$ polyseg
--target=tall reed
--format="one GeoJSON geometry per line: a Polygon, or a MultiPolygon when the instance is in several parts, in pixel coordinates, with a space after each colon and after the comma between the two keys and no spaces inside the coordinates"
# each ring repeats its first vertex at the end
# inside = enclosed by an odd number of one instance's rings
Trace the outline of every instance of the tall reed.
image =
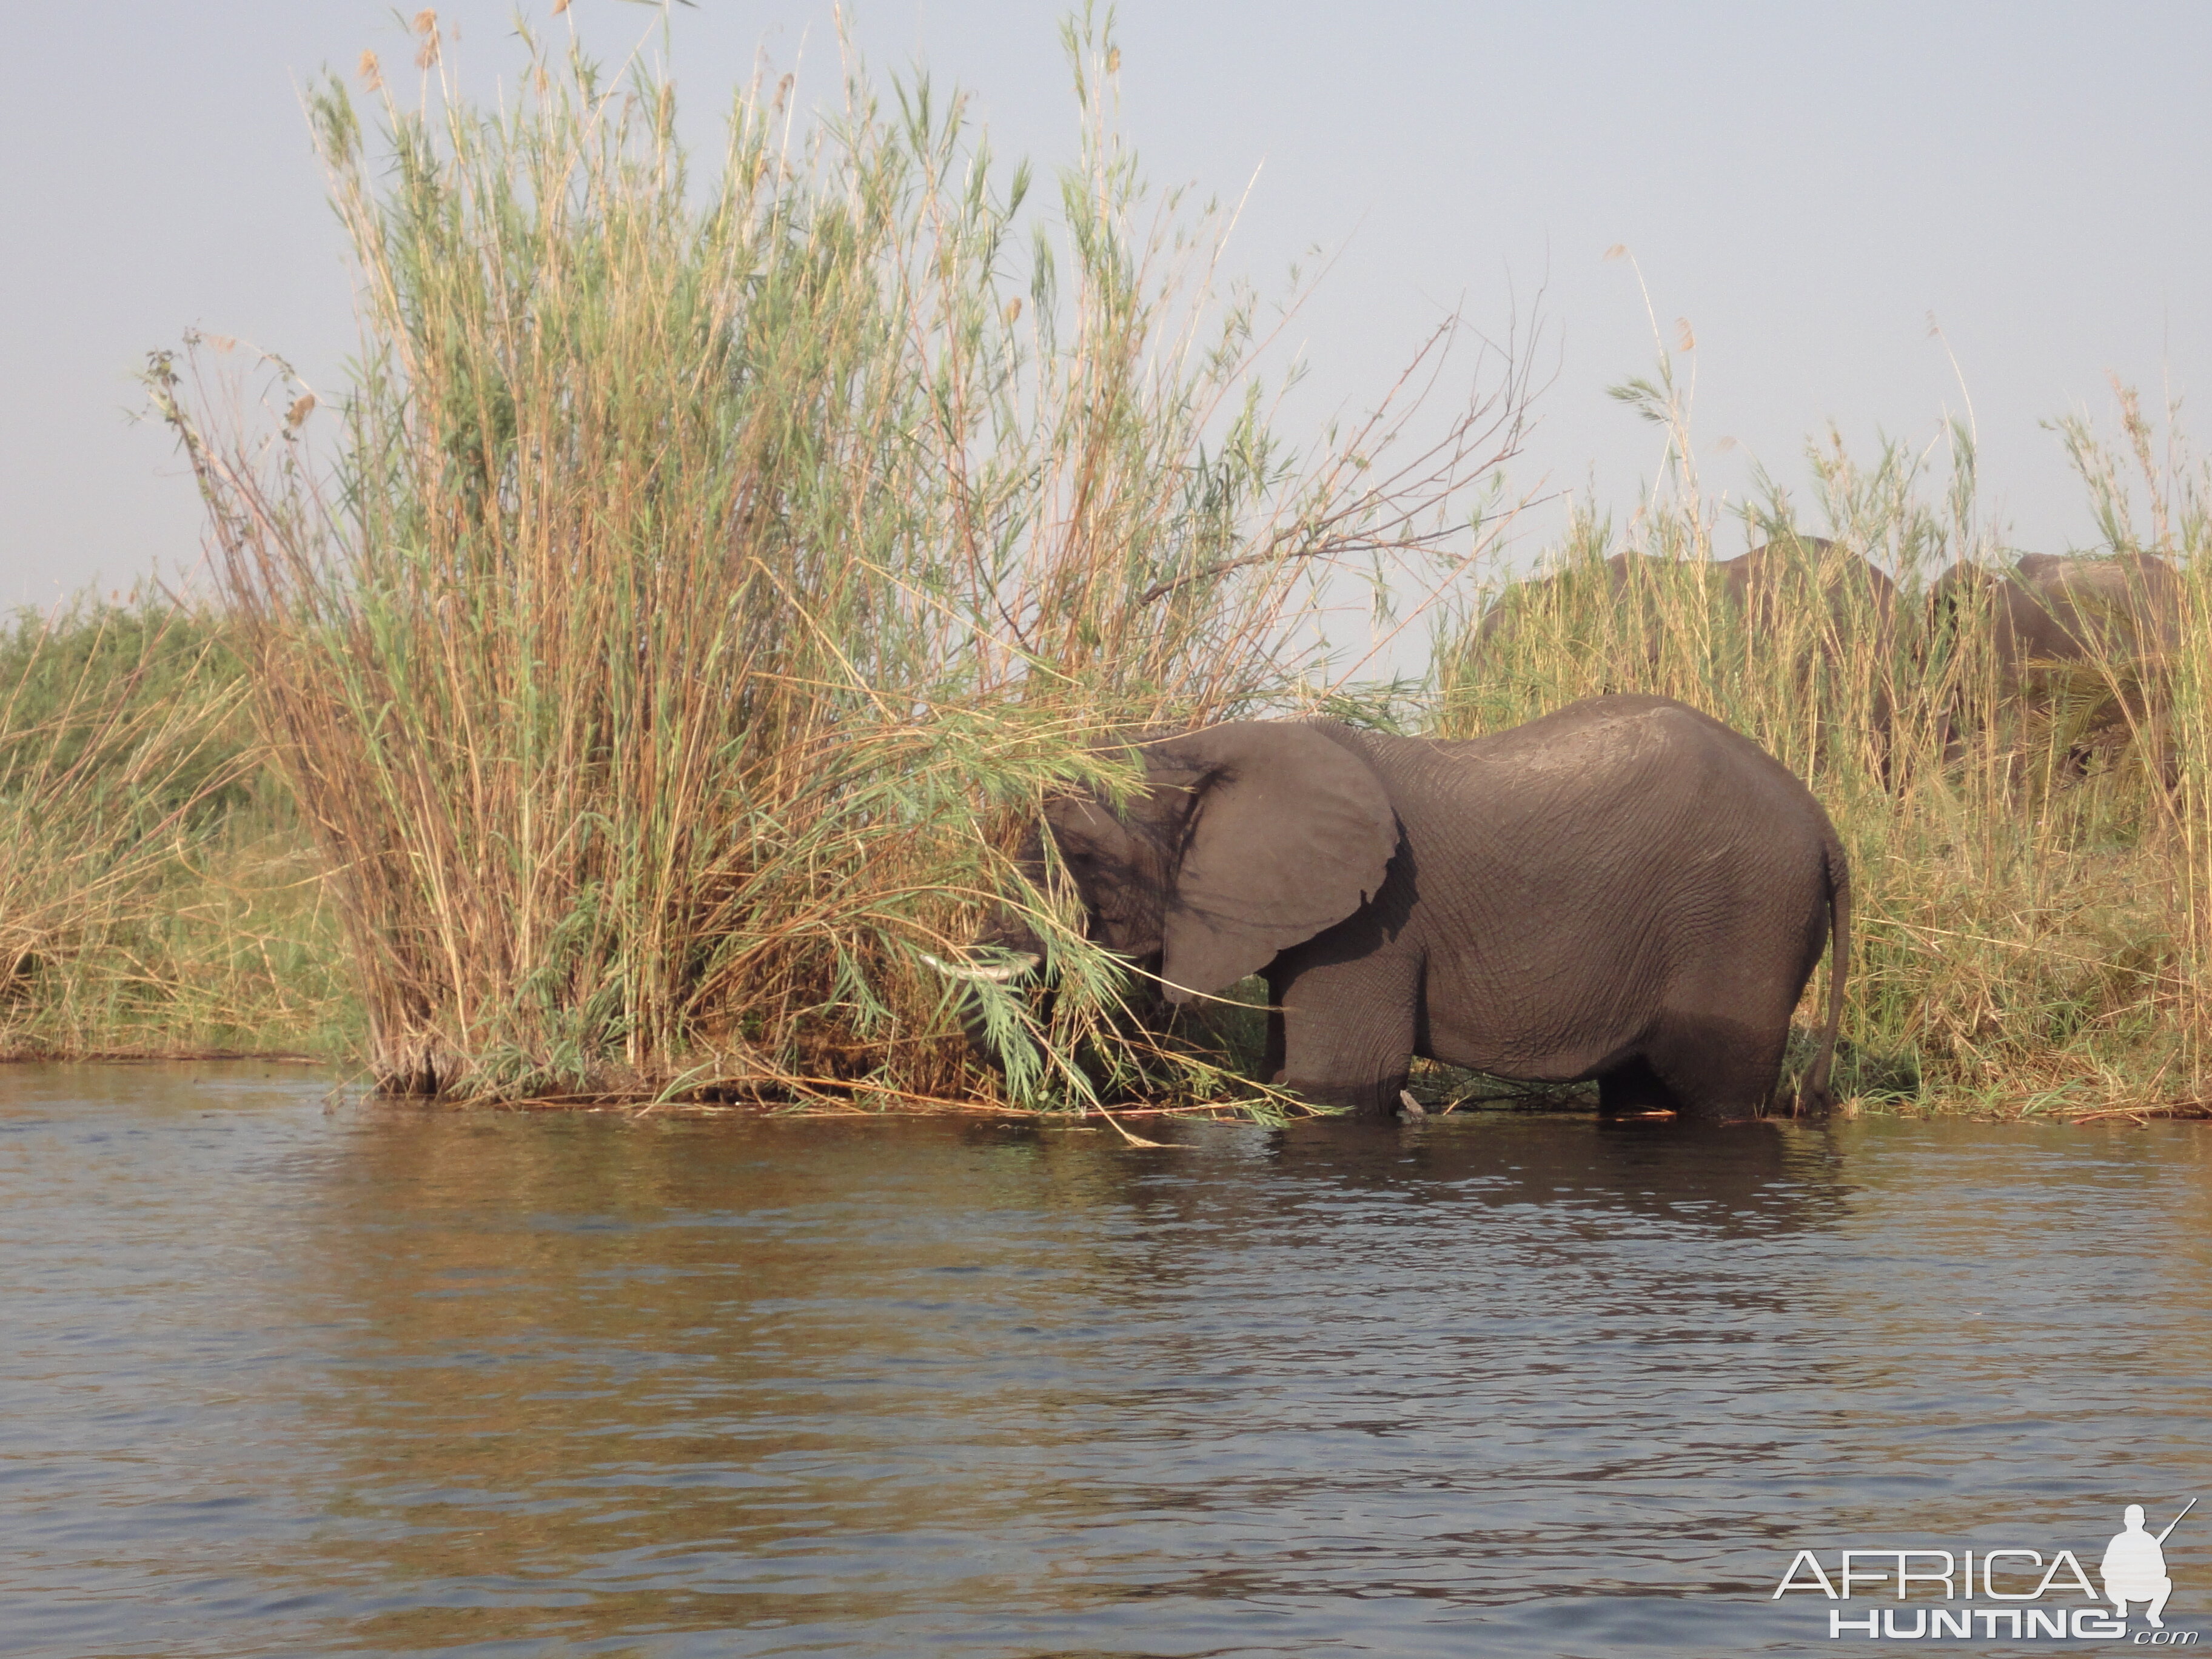
{"type": "Polygon", "coordinates": [[[25,611],[0,629],[0,1057],[319,1048],[342,1017],[317,923],[315,870],[299,860],[284,801],[270,790],[242,705],[241,670],[216,619],[143,598],[125,605],[79,599],[43,615],[25,611]]]}
{"type": "Polygon", "coordinates": [[[641,69],[620,78],[530,40],[520,94],[495,112],[432,78],[419,108],[385,95],[374,137],[341,83],[316,88],[309,109],[356,263],[361,359],[325,458],[313,399],[282,364],[203,341],[151,374],[202,481],[263,724],[334,880],[350,973],[367,1006],[368,1064],[387,1089],[471,1097],[700,1092],[887,1101],[992,1092],[959,1033],[963,1017],[990,1024],[1011,1057],[1004,1085],[1023,1097],[1094,1087],[1078,1048],[1117,1049],[1118,970],[1059,921],[1053,1024],[1003,994],[951,992],[920,959],[957,948],[985,902],[1017,883],[1002,849],[1047,788],[1129,776],[1100,732],[1200,723],[1266,705],[1316,669],[1316,597],[1343,555],[1418,551],[1452,528],[1437,513],[1513,439],[1517,386],[1441,423],[1442,442],[1393,467],[1397,407],[1299,465],[1269,430],[1255,304],[1215,282],[1220,217],[1148,191],[1109,123],[1111,42],[1070,30],[1084,145],[1048,215],[1030,207],[1032,173],[997,165],[960,100],[917,80],[883,103],[854,68],[842,112],[807,127],[784,108],[789,82],[738,95],[719,166],[702,176],[676,139],[674,86],[641,69]]]}

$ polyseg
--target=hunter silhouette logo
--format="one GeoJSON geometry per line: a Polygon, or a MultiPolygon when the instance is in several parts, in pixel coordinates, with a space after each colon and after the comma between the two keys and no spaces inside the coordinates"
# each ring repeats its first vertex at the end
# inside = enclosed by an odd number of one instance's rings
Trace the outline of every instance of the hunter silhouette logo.
{"type": "Polygon", "coordinates": [[[2127,1619],[2130,1601],[2148,1601],[2145,1617],[2151,1628],[2164,1629],[2163,1611],[2173,1587],[2166,1572],[2161,1545],[2197,1501],[2193,1497],[2172,1522],[2154,1536],[2145,1530],[2143,1506],[2131,1504],[2124,1510],[2124,1530],[2112,1538],[2101,1559],[2100,1574],[2106,1596],[2122,1620],[2127,1619]]]}
{"type": "Polygon", "coordinates": [[[2021,1641],[2045,1638],[2075,1641],[2129,1638],[2130,1606],[2141,1606],[2145,1626],[2132,1635],[2132,1646],[2195,1647],[2201,1632],[2168,1629],[2163,1616],[2173,1589],[2162,1547],[2198,1501],[2192,1497],[2161,1530],[2150,1532],[2142,1504],[2126,1505],[2121,1531],[2111,1536],[2097,1565],[2101,1597],[2081,1558],[2070,1548],[1978,1547],[1960,1552],[1924,1548],[1855,1548],[1838,1551],[1831,1567],[1812,1549],[1799,1549],[1771,1596],[1808,1592],[1827,1601],[1828,1635],[1906,1640],[1960,1638],[2021,1641]]]}

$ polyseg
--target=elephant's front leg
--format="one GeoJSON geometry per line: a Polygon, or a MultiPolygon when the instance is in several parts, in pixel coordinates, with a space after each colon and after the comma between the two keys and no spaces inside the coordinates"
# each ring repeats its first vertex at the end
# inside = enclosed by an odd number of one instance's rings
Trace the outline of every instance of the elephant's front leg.
{"type": "Polygon", "coordinates": [[[1267,1080],[1292,1089],[1311,1101],[1379,1115],[1396,1112],[1414,1049],[1418,1003],[1421,990],[1421,962],[1412,955],[1334,961],[1305,959],[1288,951],[1267,971],[1271,1004],[1267,1080]]]}

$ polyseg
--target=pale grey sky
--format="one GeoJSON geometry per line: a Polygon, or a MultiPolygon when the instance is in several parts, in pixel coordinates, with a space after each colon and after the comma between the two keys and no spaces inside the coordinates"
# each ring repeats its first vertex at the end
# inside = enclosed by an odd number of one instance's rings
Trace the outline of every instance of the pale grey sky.
{"type": "MultiPolygon", "coordinates": [[[[1970,398],[1982,447],[1984,495],[2025,548],[2087,544],[2092,527],[2046,420],[2077,408],[2107,416],[2112,373],[2161,398],[2211,385],[2212,8],[2201,5],[1598,5],[1131,0],[1119,9],[1125,129],[1154,179],[1248,198],[1231,260],[1267,289],[1313,244],[1337,257],[1294,329],[1311,367],[1301,419],[1373,398],[1444,310],[1498,331],[1540,290],[1556,368],[1515,482],[1585,489],[1624,514],[1659,459],[1655,436],[1603,388],[1650,367],[1655,349],[1634,273],[1605,250],[1632,249],[1663,327],[1685,316],[1695,330],[1696,422],[1708,487],[1741,493],[1752,457],[1802,488],[1803,442],[1832,419],[1864,447],[1878,428],[1925,444],[1970,398]]],[[[192,560],[198,507],[161,431],[125,424],[137,364],[192,325],[246,337],[334,386],[351,335],[342,252],[308,148],[296,88],[325,65],[349,71],[365,47],[403,63],[409,48],[397,10],[367,0],[112,0],[11,11],[7,95],[0,100],[0,604],[33,603],[192,560]]],[[[879,70],[921,61],[972,91],[1000,149],[1050,164],[1070,155],[1074,118],[1052,4],[854,0],[856,34],[879,70]]],[[[763,51],[819,99],[836,85],[831,7],[803,0],[702,0],[672,19],[673,68],[693,117],[713,117],[763,51]]],[[[441,5],[469,82],[487,89],[519,62],[507,0],[441,5]]],[[[646,7],[575,0],[569,13],[599,51],[618,58],[654,27],[646,7]]],[[[520,14],[544,22],[551,0],[526,0],[520,14]]]]}

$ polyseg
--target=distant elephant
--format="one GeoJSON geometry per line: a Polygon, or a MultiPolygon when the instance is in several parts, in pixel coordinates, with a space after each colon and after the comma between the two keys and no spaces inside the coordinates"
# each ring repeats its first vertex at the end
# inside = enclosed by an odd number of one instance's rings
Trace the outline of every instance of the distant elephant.
{"type": "Polygon", "coordinates": [[[1628,668],[1627,683],[1657,678],[1666,622],[1701,602],[1697,583],[1707,583],[1703,602],[1725,599],[1758,641],[1796,637],[1806,643],[1797,670],[1802,690],[1809,689],[1815,659],[1833,670],[1855,660],[1865,663],[1870,678],[1846,700],[1865,722],[1875,769],[1888,779],[1895,706],[1892,669],[1899,610],[1894,580],[1869,561],[1834,542],[1814,536],[1784,536],[1724,562],[1670,560],[1638,553],[1615,553],[1595,568],[1580,565],[1511,586],[1498,595],[1473,629],[1469,655],[1477,665],[1525,619],[1561,605],[1578,606],[1599,597],[1599,581],[1611,616],[1595,616],[1568,636],[1593,632],[1601,645],[1626,607],[1641,615],[1648,678],[1616,656],[1609,665],[1628,668]]]}
{"type": "MultiPolygon", "coordinates": [[[[1996,684],[1989,690],[2025,712],[2047,714],[2072,685],[2087,677],[2088,707],[2065,762],[2069,770],[2081,771],[2094,750],[2121,743],[2164,714],[2166,665],[2179,643],[2183,600],[2180,574],[2157,556],[2134,551],[2103,557],[2027,554],[2009,571],[1961,562],[1943,572],[1930,588],[1931,631],[1937,638],[1972,628],[1987,645],[1996,684]]],[[[1966,733],[1985,724],[1995,714],[1968,684],[1954,694],[1953,757],[1963,749],[1966,733]]]]}
{"type": "MultiPolygon", "coordinates": [[[[1713,561],[1707,568],[1720,580],[1720,590],[1754,625],[1771,628],[1781,620],[1780,608],[1792,602],[1792,579],[1800,570],[1815,574],[1828,603],[1834,627],[1846,630],[1862,620],[1875,630],[1885,652],[1894,629],[1898,592],[1893,580],[1869,561],[1824,538],[1799,536],[1765,543],[1732,559],[1713,561]]],[[[1495,598],[1474,630],[1478,650],[1509,627],[1518,613],[1541,606],[1569,583],[1595,585],[1596,574],[1577,567],[1510,586],[1495,598]]],[[[1623,551],[1608,556],[1598,566],[1608,599],[1617,602],[1632,589],[1653,592],[1672,576],[1698,571],[1699,562],[1623,551]]]]}
{"type": "MultiPolygon", "coordinates": [[[[1472,653],[1478,657],[1522,617],[1561,604],[1574,605],[1586,593],[1595,598],[1601,582],[1607,604],[1616,606],[1632,586],[1639,596],[1655,591],[1658,584],[1698,567],[1688,562],[1624,550],[1595,562],[1577,562],[1547,574],[1510,584],[1492,598],[1471,632],[1472,653]]],[[[1656,662],[1656,641],[1651,655],[1656,662]]]]}
{"type": "MultiPolygon", "coordinates": [[[[1220,993],[1249,974],[1265,975],[1271,1005],[1265,1076],[1317,1102],[1374,1113],[1393,1110],[1416,1054],[1503,1077],[1553,1083],[1597,1079],[1602,1110],[1668,1108],[1706,1121],[1751,1117],[1772,1104],[1793,1011],[1833,927],[1835,969],[1824,1034],[1798,1101],[1808,1110],[1826,1107],[1848,952],[1850,883],[1844,854],[1825,811],[1799,780],[1748,739],[1688,706],[1662,697],[1618,695],[1587,700],[1511,730],[1462,742],[1389,736],[1325,721],[1230,723],[1142,746],[1148,787],[1120,813],[1089,793],[1054,801],[1044,823],[1087,910],[1091,937],[1157,976],[1174,1005],[1220,993]]],[[[1038,961],[1043,947],[1023,922],[1006,915],[981,941],[1038,961]]]]}
{"type": "Polygon", "coordinates": [[[1792,603],[1791,580],[1799,570],[1815,577],[1826,600],[1833,626],[1845,630],[1864,622],[1886,645],[1894,628],[1898,593],[1894,581],[1870,561],[1826,538],[1802,535],[1788,541],[1769,541],[1733,559],[1714,562],[1728,594],[1755,626],[1771,627],[1782,621],[1781,608],[1792,603]]]}
{"type": "MultiPolygon", "coordinates": [[[[1895,703],[1893,677],[1899,609],[1897,587],[1892,577],[1863,556],[1823,538],[1796,537],[1794,548],[1784,541],[1771,541],[1715,566],[1727,592],[1755,635],[1773,636],[1787,629],[1808,599],[1808,581],[1816,585],[1825,614],[1820,625],[1818,655],[1832,670],[1855,659],[1863,660],[1870,677],[1862,689],[1867,701],[1857,706],[1852,692],[1846,705],[1863,708],[1876,770],[1886,784],[1891,781],[1895,703]]],[[[1801,684],[1810,686],[1810,661],[1801,664],[1801,684]]]]}

